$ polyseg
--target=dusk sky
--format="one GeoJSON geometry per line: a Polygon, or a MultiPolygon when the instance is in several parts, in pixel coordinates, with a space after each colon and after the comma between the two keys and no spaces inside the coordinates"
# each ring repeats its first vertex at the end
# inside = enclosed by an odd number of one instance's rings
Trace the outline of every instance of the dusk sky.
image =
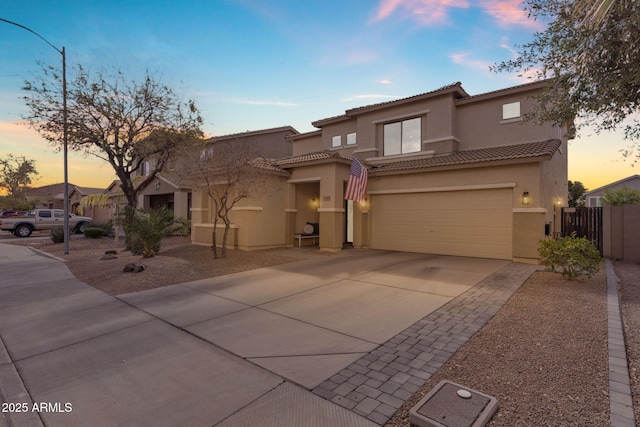
{"type": "MultiPolygon", "coordinates": [[[[184,97],[194,99],[204,118],[204,131],[211,136],[290,125],[302,132],[313,131],[312,121],[342,114],[348,109],[423,93],[459,81],[467,92],[472,95],[529,82],[525,76],[492,73],[488,66],[515,57],[515,46],[531,40],[536,30],[544,30],[544,23],[528,20],[518,0],[328,0],[318,1],[264,0],[101,1],[93,0],[1,0],[0,18],[21,24],[40,34],[55,46],[66,49],[69,78],[78,64],[89,70],[118,69],[136,78],[147,70],[184,97]]],[[[20,97],[23,83],[39,72],[38,61],[60,68],[62,56],[32,33],[0,21],[0,158],[10,154],[34,159],[41,176],[34,186],[63,182],[62,157],[43,138],[20,122],[27,109],[20,97]]],[[[631,162],[623,160],[619,151],[631,145],[618,134],[591,136],[587,130],[569,145],[569,179],[583,182],[589,190],[637,173],[631,162]]],[[[115,177],[109,165],[100,159],[73,154],[69,159],[69,182],[86,187],[106,187],[115,177]]]]}

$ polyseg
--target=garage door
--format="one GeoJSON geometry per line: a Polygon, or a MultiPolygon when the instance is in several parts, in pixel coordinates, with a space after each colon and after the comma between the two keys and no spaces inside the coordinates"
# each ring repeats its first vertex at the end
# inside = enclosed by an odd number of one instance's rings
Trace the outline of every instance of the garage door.
{"type": "Polygon", "coordinates": [[[500,259],[512,259],[512,189],[489,189],[481,190],[402,194],[378,194],[372,196],[370,209],[372,229],[371,248],[391,250],[500,259]]]}

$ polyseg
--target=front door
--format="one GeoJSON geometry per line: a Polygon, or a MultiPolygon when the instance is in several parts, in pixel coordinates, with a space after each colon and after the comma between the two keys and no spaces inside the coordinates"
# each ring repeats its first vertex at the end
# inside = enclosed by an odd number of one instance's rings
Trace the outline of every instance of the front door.
{"type": "Polygon", "coordinates": [[[353,200],[345,200],[345,236],[344,240],[345,244],[349,245],[353,245],[353,214],[354,204],[353,200]]]}

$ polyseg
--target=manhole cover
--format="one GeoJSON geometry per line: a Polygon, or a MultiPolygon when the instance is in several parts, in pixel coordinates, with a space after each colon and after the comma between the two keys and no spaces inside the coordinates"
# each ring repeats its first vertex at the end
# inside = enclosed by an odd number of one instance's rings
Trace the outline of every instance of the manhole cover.
{"type": "Polygon", "coordinates": [[[442,381],[421,400],[410,412],[410,421],[412,426],[421,427],[480,427],[486,424],[497,409],[497,400],[490,396],[449,381],[442,381]]]}

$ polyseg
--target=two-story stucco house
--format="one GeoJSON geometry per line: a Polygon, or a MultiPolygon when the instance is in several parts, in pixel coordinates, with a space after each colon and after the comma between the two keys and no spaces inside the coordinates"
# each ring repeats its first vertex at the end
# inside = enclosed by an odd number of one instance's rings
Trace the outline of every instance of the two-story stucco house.
{"type": "MultiPolygon", "coordinates": [[[[307,222],[319,224],[319,247],[324,250],[340,250],[347,244],[356,247],[537,262],[537,242],[547,234],[559,230],[559,207],[567,202],[567,129],[550,124],[542,125],[523,120],[523,115],[531,109],[534,101],[529,97],[544,86],[544,81],[472,96],[458,83],[408,98],[347,110],[344,114],[312,122],[318,130],[288,137],[294,147],[292,156],[271,161],[280,190],[240,202],[234,217],[235,247],[245,249],[292,246],[307,222]],[[367,199],[362,202],[344,201],[344,195],[353,155],[368,169],[367,199]]],[[[211,223],[211,214],[202,195],[194,196],[193,243],[209,243],[205,233],[199,233],[197,224],[211,223]]]]}
{"type": "MultiPolygon", "coordinates": [[[[138,205],[142,208],[158,209],[163,207],[173,211],[176,217],[191,219],[192,204],[190,188],[182,182],[178,174],[167,171],[156,175],[155,181],[142,190],[138,196],[138,205]]],[[[281,158],[292,154],[291,143],[285,139],[292,135],[296,135],[300,132],[290,126],[280,127],[232,134],[214,137],[207,140],[207,143],[231,144],[238,143],[252,143],[260,156],[271,158],[281,158]]],[[[147,176],[150,166],[149,162],[143,162],[140,172],[141,176],[147,176]]]]}

